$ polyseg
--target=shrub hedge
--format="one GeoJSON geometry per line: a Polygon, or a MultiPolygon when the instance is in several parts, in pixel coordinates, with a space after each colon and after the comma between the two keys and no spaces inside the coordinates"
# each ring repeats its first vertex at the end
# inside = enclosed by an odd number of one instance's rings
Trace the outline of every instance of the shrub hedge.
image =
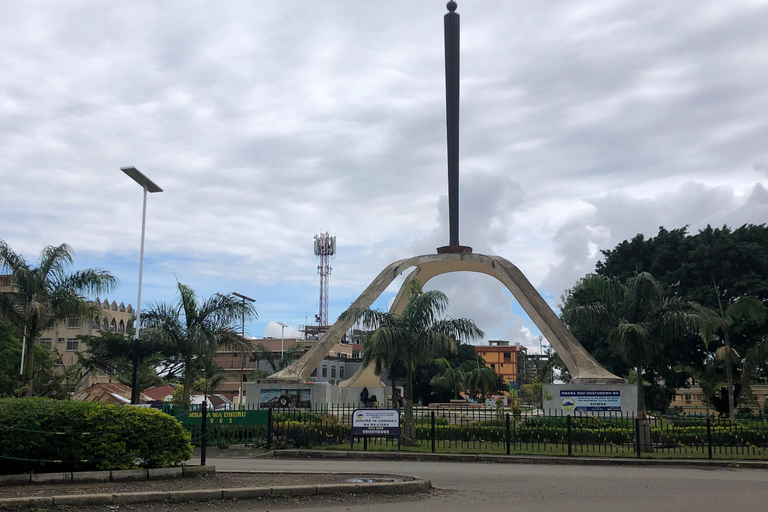
{"type": "Polygon", "coordinates": [[[174,417],[153,409],[91,403],[54,400],[42,398],[10,398],[0,400],[0,472],[8,473],[125,469],[140,467],[152,468],[178,466],[191,457],[190,435],[174,417]]]}

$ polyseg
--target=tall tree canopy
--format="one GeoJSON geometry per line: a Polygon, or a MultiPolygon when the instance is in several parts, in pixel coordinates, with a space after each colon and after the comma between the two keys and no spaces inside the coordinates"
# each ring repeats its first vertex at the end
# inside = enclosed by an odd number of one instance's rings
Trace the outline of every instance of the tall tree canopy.
{"type": "MultiPolygon", "coordinates": [[[[715,311],[726,310],[745,296],[753,296],[764,303],[768,300],[768,228],[764,225],[745,225],[736,229],[707,227],[694,234],[689,234],[687,227],[670,230],[661,227],[655,237],[646,238],[641,234],[620,243],[615,248],[602,251],[603,259],[596,266],[596,274],[624,282],[628,279],[643,272],[651,274],[663,287],[667,296],[675,296],[687,299],[715,311]]],[[[666,410],[675,390],[685,384],[686,374],[673,371],[676,366],[686,367],[701,373],[705,371],[705,364],[713,358],[717,349],[725,344],[723,330],[715,332],[709,344],[702,343],[700,337],[692,334],[676,342],[662,345],[644,369],[643,379],[651,384],[647,389],[648,407],[655,410],[666,410]]],[[[768,364],[754,349],[768,330],[768,321],[750,318],[740,318],[729,326],[729,345],[743,357],[751,352],[748,368],[755,375],[768,376],[768,364]]],[[[588,330],[573,326],[574,334],[593,355],[612,372],[627,376],[628,366],[610,346],[608,332],[597,329],[588,330]]],[[[577,286],[566,292],[562,299],[562,310],[594,302],[595,296],[577,286]]]]}
{"type": "Polygon", "coordinates": [[[143,329],[142,339],[175,354],[183,369],[183,407],[189,407],[189,395],[192,390],[197,369],[205,365],[205,358],[212,358],[218,348],[222,347],[245,351],[249,350],[249,345],[240,335],[238,325],[242,318],[256,318],[256,312],[251,304],[240,301],[232,295],[215,294],[209,298],[200,300],[192,289],[178,282],[179,298],[173,303],[159,303],[150,305],[149,309],[142,318],[143,329]]]}
{"type": "Polygon", "coordinates": [[[412,418],[413,388],[413,378],[417,365],[433,361],[437,357],[456,354],[459,341],[468,341],[482,336],[483,332],[471,320],[463,318],[455,319],[442,317],[448,304],[448,299],[442,292],[435,290],[424,292],[418,280],[414,280],[409,283],[408,294],[408,302],[401,315],[364,308],[350,308],[341,315],[341,319],[352,318],[361,321],[363,328],[371,331],[364,343],[364,365],[373,364],[378,375],[395,365],[403,365],[406,373],[405,390],[405,401],[406,411],[404,425],[405,437],[414,438],[412,418]]]}
{"type": "Polygon", "coordinates": [[[5,241],[0,241],[0,273],[11,272],[11,292],[0,293],[0,314],[16,326],[24,342],[25,359],[22,380],[31,394],[35,365],[35,345],[40,333],[53,326],[58,321],[74,317],[88,321],[101,314],[100,308],[82,296],[93,293],[99,294],[110,292],[117,286],[119,280],[106,270],[88,269],[70,272],[75,252],[66,244],[44,247],[37,266],[29,264],[20,253],[16,253],[5,241]]]}

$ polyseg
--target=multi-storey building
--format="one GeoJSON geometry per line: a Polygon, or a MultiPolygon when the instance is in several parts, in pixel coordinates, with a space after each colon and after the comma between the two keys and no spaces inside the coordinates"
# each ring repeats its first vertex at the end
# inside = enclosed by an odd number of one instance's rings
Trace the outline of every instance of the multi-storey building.
{"type": "Polygon", "coordinates": [[[509,341],[501,340],[489,340],[489,345],[475,345],[475,350],[485,361],[487,366],[494,370],[508,384],[517,382],[519,372],[522,368],[520,364],[524,358],[527,349],[518,343],[511,345],[509,341]]]}
{"type": "MultiPolygon", "coordinates": [[[[92,302],[100,307],[100,315],[90,320],[71,318],[58,322],[52,327],[41,332],[39,338],[39,345],[57,354],[56,364],[70,367],[78,361],[77,353],[85,353],[87,349],[77,337],[81,335],[94,335],[101,331],[111,331],[124,333],[129,329],[129,325],[133,320],[134,310],[131,304],[118,303],[105,299],[101,301],[98,297],[92,302]]],[[[0,280],[0,293],[9,293],[13,291],[11,275],[1,275],[0,280]]],[[[107,381],[106,377],[100,380],[97,376],[90,376],[82,386],[88,386],[97,381],[107,381]]]]}
{"type": "MultiPolygon", "coordinates": [[[[670,404],[670,408],[680,410],[685,414],[704,415],[707,413],[707,407],[704,398],[704,394],[699,385],[693,385],[689,388],[678,388],[670,404]]],[[[752,385],[751,390],[756,402],[748,406],[754,413],[758,413],[763,410],[764,405],[768,399],[768,385],[752,385]]],[[[710,414],[717,413],[711,406],[709,409],[710,414]]]]}
{"type": "MultiPolygon", "coordinates": [[[[275,359],[279,359],[282,351],[290,348],[297,344],[301,345],[300,356],[316,344],[317,340],[285,339],[264,338],[249,340],[252,348],[246,353],[229,349],[222,349],[217,352],[215,361],[229,376],[217,391],[230,396],[235,404],[241,403],[238,397],[241,389],[245,392],[245,383],[253,381],[255,372],[260,370],[269,374],[274,373],[274,369],[267,359],[254,357],[256,346],[260,345],[269,351],[275,359]]],[[[335,382],[344,380],[352,376],[362,364],[362,345],[338,343],[334,346],[317,367],[310,377],[313,382],[335,382]]]]}

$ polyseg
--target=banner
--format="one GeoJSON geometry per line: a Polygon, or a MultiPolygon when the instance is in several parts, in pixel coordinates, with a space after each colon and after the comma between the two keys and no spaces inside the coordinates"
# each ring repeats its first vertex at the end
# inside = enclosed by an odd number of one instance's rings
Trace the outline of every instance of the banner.
{"type": "Polygon", "coordinates": [[[620,391],[616,390],[595,391],[577,390],[560,390],[560,402],[564,410],[569,411],[610,411],[621,412],[621,400],[620,391]]]}

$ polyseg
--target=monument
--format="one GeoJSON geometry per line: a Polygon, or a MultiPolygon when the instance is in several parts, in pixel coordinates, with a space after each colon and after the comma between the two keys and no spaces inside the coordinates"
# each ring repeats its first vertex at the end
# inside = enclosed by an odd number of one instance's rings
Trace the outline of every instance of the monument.
{"type": "MultiPolygon", "coordinates": [[[[574,390],[560,400],[563,414],[585,411],[586,401],[570,407],[570,403],[580,395],[574,391],[598,391],[611,397],[610,406],[614,411],[617,403],[626,412],[630,412],[633,403],[636,411],[636,395],[633,401],[630,395],[634,387],[601,366],[573,336],[519,269],[503,257],[472,253],[472,247],[462,246],[459,241],[459,16],[456,12],[457,4],[452,1],[446,5],[449,11],[444,17],[446,83],[446,114],[449,212],[449,245],[437,248],[436,253],[417,256],[396,261],[385,268],[352,304],[353,308],[368,308],[398,276],[412,267],[390,308],[391,313],[400,314],[406,306],[408,282],[418,278],[422,285],[438,275],[455,272],[477,272],[491,276],[506,286],[564,362],[572,377],[571,384],[557,387],[558,400],[562,391],[574,390]]],[[[357,403],[363,386],[382,397],[386,391],[372,367],[363,367],[333,390],[327,384],[307,384],[312,372],[354,322],[350,320],[335,322],[313,347],[299,359],[286,368],[249,387],[248,397],[262,389],[270,388],[308,387],[318,397],[311,402],[318,403],[325,398],[344,403],[357,403]]]]}

